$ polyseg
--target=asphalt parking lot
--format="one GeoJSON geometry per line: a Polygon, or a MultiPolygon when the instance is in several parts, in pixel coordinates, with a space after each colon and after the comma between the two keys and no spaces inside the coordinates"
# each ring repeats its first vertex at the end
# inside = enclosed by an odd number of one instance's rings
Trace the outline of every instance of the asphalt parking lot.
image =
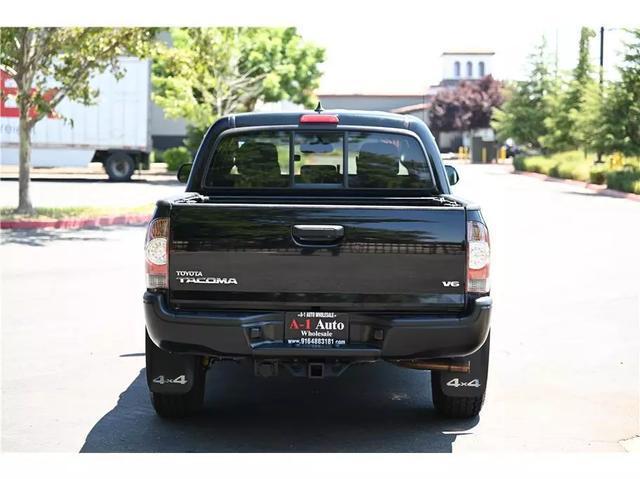
{"type": "MultiPolygon", "coordinates": [[[[455,192],[481,203],[492,233],[494,302],[491,365],[487,401],[479,420],[459,421],[439,419],[433,411],[426,372],[400,369],[387,364],[354,367],[338,378],[319,381],[280,376],[272,379],[255,378],[250,367],[229,363],[217,364],[208,374],[206,409],[201,415],[184,421],[164,421],[155,416],[148,400],[144,374],[144,323],[142,313],[144,227],[121,227],[80,231],[2,232],[2,451],[166,452],[199,451],[365,452],[570,451],[624,451],[623,442],[639,434],[638,352],[640,348],[638,266],[640,262],[640,202],[600,196],[579,187],[510,174],[506,166],[460,166],[461,181],[455,192]]],[[[121,185],[98,182],[51,182],[41,198],[73,191],[74,195],[123,201],[121,185]],[[88,185],[84,193],[77,193],[78,185],[88,185]]],[[[144,200],[181,191],[176,184],[129,184],[131,196],[143,191],[144,200]]],[[[0,183],[0,197],[4,199],[6,185],[0,183]]]]}

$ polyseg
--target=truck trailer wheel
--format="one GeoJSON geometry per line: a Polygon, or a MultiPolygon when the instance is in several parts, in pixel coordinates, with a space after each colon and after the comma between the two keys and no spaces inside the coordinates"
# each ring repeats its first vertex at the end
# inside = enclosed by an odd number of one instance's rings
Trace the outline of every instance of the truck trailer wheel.
{"type": "Polygon", "coordinates": [[[108,176],[110,181],[129,181],[135,170],[135,161],[131,156],[123,152],[114,152],[108,156],[104,162],[104,167],[108,176]]]}
{"type": "Polygon", "coordinates": [[[490,335],[482,347],[468,358],[471,363],[471,372],[466,374],[437,371],[431,372],[431,387],[433,403],[436,410],[440,415],[450,418],[462,419],[475,417],[480,413],[485,399],[489,361],[490,341],[490,335]]]}
{"type": "Polygon", "coordinates": [[[169,353],[157,347],[146,333],[146,363],[147,381],[149,386],[152,404],[157,414],[164,418],[180,418],[194,414],[201,410],[203,404],[206,376],[206,368],[203,366],[201,356],[176,354],[169,353]]]}

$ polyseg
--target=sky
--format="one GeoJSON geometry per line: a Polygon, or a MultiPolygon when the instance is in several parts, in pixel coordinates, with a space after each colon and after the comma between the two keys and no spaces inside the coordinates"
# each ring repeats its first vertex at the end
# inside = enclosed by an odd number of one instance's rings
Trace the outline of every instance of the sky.
{"type": "MultiPolygon", "coordinates": [[[[495,51],[494,74],[498,79],[518,79],[524,77],[527,56],[545,34],[550,54],[554,58],[557,44],[558,64],[562,70],[572,69],[576,61],[580,27],[584,25],[596,29],[605,26],[605,74],[614,79],[623,37],[622,27],[640,27],[640,0],[436,0],[314,0],[238,0],[219,2],[196,0],[181,0],[178,8],[175,1],[132,2],[127,0],[80,4],[73,0],[58,0],[56,9],[47,8],[49,1],[31,0],[35,8],[12,10],[12,15],[3,16],[0,23],[7,21],[15,25],[49,25],[212,26],[217,25],[296,26],[305,38],[325,47],[326,55],[319,92],[328,93],[424,93],[428,86],[439,82],[442,74],[441,55],[442,50],[486,49],[495,51]]],[[[595,64],[598,60],[599,39],[592,41],[592,57],[595,64]]]]}
{"type": "MultiPolygon", "coordinates": [[[[584,3],[583,22],[578,18],[567,20],[570,16],[543,20],[544,14],[540,8],[530,11],[535,6],[533,2],[521,2],[522,7],[496,11],[488,16],[484,10],[474,13],[483,2],[468,3],[457,1],[445,9],[434,9],[427,1],[404,7],[402,1],[388,2],[388,7],[378,12],[348,8],[349,26],[327,29],[326,23],[304,22],[299,28],[305,39],[311,40],[326,47],[326,61],[320,87],[320,93],[423,93],[429,85],[438,83],[442,76],[442,51],[466,49],[494,51],[493,68],[495,77],[501,79],[520,79],[526,75],[527,56],[545,35],[551,62],[555,61],[556,49],[560,71],[575,67],[581,25],[588,26],[599,32],[601,22],[608,20],[606,16],[600,17],[598,13],[605,3],[597,7],[584,3]],[[462,18],[456,19],[456,13],[468,12],[462,18]],[[398,5],[399,9],[390,9],[391,4],[398,5]]],[[[625,32],[619,27],[631,26],[619,20],[626,18],[636,18],[636,26],[640,27],[640,2],[628,2],[628,10],[621,10],[620,19],[612,17],[612,23],[605,23],[605,71],[608,78],[616,77],[625,32]]],[[[594,64],[599,62],[599,37],[592,39],[591,54],[594,64]]]]}

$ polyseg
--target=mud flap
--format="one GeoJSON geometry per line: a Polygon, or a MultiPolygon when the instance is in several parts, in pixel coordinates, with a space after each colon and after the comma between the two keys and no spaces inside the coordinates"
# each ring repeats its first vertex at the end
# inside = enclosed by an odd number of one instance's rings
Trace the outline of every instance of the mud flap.
{"type": "Polygon", "coordinates": [[[146,374],[149,390],[156,393],[169,394],[184,394],[189,392],[192,388],[196,379],[196,369],[202,367],[199,362],[200,358],[193,355],[174,354],[165,351],[156,346],[145,331],[146,339],[146,374]]]}
{"type": "Polygon", "coordinates": [[[480,349],[471,355],[463,358],[471,362],[470,373],[436,372],[432,373],[432,380],[439,381],[440,389],[445,396],[456,397],[480,397],[486,392],[489,362],[490,342],[490,334],[484,344],[480,349]]]}

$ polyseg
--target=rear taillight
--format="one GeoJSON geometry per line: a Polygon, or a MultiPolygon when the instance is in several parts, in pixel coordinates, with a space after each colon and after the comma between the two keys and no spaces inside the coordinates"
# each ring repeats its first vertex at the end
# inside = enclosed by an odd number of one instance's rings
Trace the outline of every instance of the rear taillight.
{"type": "Polygon", "coordinates": [[[146,279],[148,289],[168,288],[168,242],[169,218],[158,218],[151,221],[148,227],[145,246],[146,279]]]}
{"type": "Polygon", "coordinates": [[[467,255],[468,259],[467,270],[467,292],[472,293],[488,293],[490,290],[490,243],[488,230],[484,224],[476,221],[469,221],[467,224],[467,234],[468,246],[467,255]]]}

